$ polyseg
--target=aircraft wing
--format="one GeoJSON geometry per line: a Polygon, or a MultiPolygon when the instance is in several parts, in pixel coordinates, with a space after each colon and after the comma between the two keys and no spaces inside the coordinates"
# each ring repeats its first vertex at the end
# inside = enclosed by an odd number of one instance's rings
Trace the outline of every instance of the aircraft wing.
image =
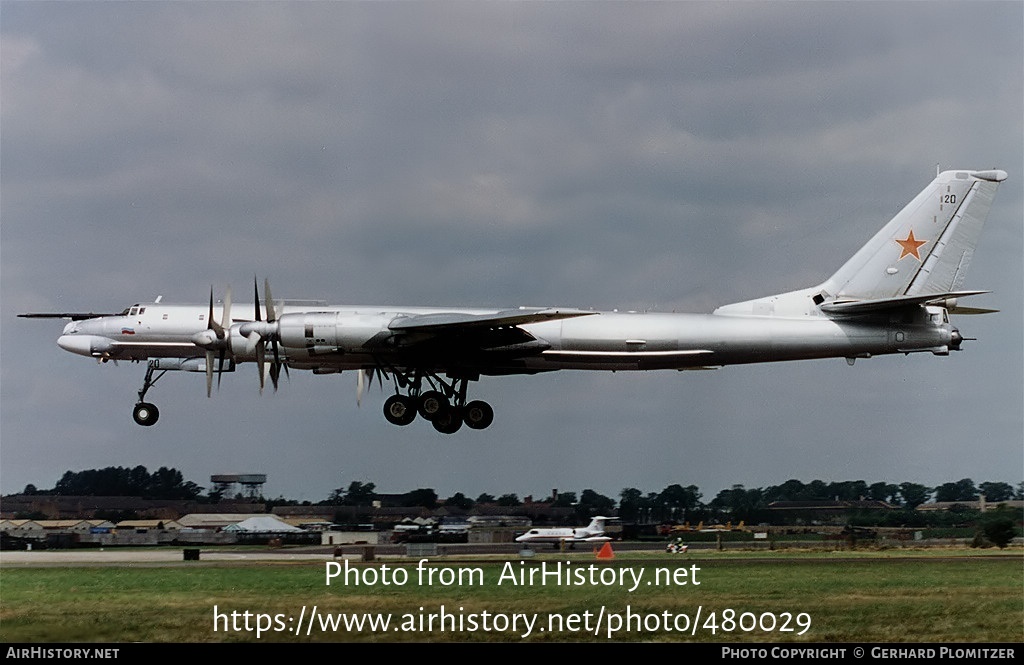
{"type": "Polygon", "coordinates": [[[389,329],[393,331],[412,332],[429,332],[436,333],[485,328],[509,327],[524,324],[594,315],[598,312],[585,310],[558,308],[520,308],[500,311],[490,314],[474,314],[457,312],[424,314],[399,318],[389,324],[389,329]]]}
{"type": "MultiPolygon", "coordinates": [[[[918,306],[932,303],[937,304],[959,298],[987,293],[989,291],[959,291],[935,294],[909,295],[878,299],[858,300],[843,300],[822,304],[820,307],[823,312],[837,316],[857,316],[875,314],[912,306],[918,306]]],[[[980,310],[976,308],[958,308],[954,305],[948,308],[952,313],[986,313],[996,310],[980,310]]]]}
{"type": "Polygon", "coordinates": [[[18,317],[23,318],[52,318],[69,319],[75,321],[85,320],[103,317],[120,316],[124,312],[116,313],[91,313],[68,312],[66,313],[33,313],[19,314],[18,317]]]}

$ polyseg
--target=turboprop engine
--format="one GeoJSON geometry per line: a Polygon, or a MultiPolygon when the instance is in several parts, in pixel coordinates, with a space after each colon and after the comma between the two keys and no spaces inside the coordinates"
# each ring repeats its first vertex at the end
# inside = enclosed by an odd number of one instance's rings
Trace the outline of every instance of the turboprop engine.
{"type": "MultiPolygon", "coordinates": [[[[318,355],[361,352],[391,337],[388,325],[394,318],[394,314],[347,312],[304,312],[281,315],[276,321],[246,323],[238,326],[238,335],[253,347],[252,341],[259,340],[275,341],[286,350],[289,359],[299,359],[318,355]]],[[[233,339],[232,349],[239,348],[240,344],[235,344],[233,339]]]]}

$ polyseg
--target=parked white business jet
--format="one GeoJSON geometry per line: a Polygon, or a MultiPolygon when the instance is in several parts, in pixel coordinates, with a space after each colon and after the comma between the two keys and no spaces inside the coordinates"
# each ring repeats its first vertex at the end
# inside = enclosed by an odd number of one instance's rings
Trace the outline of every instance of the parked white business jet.
{"type": "Polygon", "coordinates": [[[604,528],[605,521],[612,518],[598,516],[593,518],[588,527],[576,528],[565,527],[547,528],[534,528],[515,538],[516,542],[527,544],[544,543],[551,543],[556,547],[560,547],[563,543],[571,547],[574,543],[595,543],[612,541],[611,537],[606,536],[604,528]]]}

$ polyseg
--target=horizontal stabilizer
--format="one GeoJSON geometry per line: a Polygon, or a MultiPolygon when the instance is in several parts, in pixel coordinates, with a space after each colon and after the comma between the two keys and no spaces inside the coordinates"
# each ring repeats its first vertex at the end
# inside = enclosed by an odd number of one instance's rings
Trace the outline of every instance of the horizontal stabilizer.
{"type": "Polygon", "coordinates": [[[961,315],[973,315],[997,313],[1001,310],[986,308],[963,307],[956,306],[948,308],[949,313],[961,315]]]}
{"type": "Polygon", "coordinates": [[[556,308],[524,308],[522,309],[504,310],[484,315],[458,312],[426,314],[406,317],[395,320],[389,326],[389,330],[412,332],[442,332],[446,330],[477,328],[492,328],[502,326],[510,326],[594,315],[598,312],[584,310],[556,308]]]}
{"type": "Polygon", "coordinates": [[[958,298],[988,293],[988,291],[959,291],[945,293],[903,296],[888,298],[864,300],[853,300],[837,301],[820,305],[822,312],[839,316],[859,316],[885,312],[901,308],[931,304],[946,305],[953,312],[957,311],[955,300],[958,298]]]}

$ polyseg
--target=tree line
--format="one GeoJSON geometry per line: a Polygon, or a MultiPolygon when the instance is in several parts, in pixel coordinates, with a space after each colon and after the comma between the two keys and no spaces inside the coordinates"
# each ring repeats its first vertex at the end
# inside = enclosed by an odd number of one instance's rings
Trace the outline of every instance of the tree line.
{"type": "Polygon", "coordinates": [[[123,467],[108,467],[101,469],[91,469],[77,472],[67,471],[52,489],[41,490],[30,484],[25,487],[23,494],[30,495],[84,496],[128,496],[152,499],[171,499],[182,500],[195,499],[201,495],[204,488],[190,481],[185,481],[181,472],[177,469],[162,467],[151,474],[144,466],[139,465],[133,468],[123,467]]]}
{"type": "MultiPolygon", "coordinates": [[[[750,489],[738,484],[723,490],[706,503],[697,485],[672,484],[657,492],[644,492],[637,488],[623,488],[617,500],[588,488],[580,492],[561,492],[546,501],[552,506],[570,508],[581,518],[618,511],[618,516],[625,521],[645,522],[688,521],[721,518],[756,523],[773,502],[880,501],[909,511],[933,499],[938,502],[974,502],[983,494],[989,503],[1024,499],[1024,481],[1015,488],[1006,482],[983,482],[977,485],[968,478],[931,487],[916,483],[867,483],[863,480],[831,482],[813,480],[806,484],[793,478],[779,485],[750,489]]],[[[179,499],[217,502],[223,497],[215,490],[203,495],[203,487],[186,480],[178,469],[163,467],[152,473],[143,466],[83,470],[78,472],[67,471],[52,489],[41,490],[32,485],[25,486],[24,495],[135,496],[153,499],[179,499]]],[[[347,487],[337,488],[315,505],[369,506],[385,496],[391,505],[433,508],[445,506],[468,510],[479,503],[513,507],[523,503],[515,493],[495,495],[483,493],[473,499],[459,491],[442,500],[432,488],[420,488],[398,495],[380,495],[373,482],[353,481],[347,487]]],[[[312,505],[279,497],[268,502],[273,505],[312,505]]]]}

